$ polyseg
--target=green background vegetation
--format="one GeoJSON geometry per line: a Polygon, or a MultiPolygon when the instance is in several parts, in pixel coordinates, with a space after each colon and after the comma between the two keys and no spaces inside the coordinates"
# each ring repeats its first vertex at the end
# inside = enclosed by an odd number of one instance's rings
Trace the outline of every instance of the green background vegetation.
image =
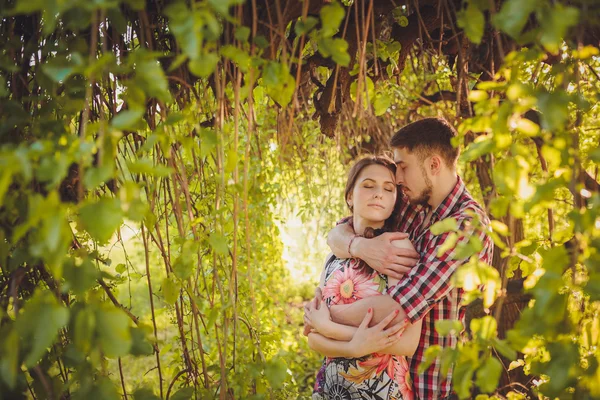
{"type": "MultiPolygon", "coordinates": [[[[600,398],[600,234],[598,169],[600,64],[596,22],[600,13],[594,2],[449,1],[397,4],[364,1],[324,2],[212,0],[188,2],[0,0],[0,398],[144,398],[304,398],[309,396],[320,360],[301,335],[302,303],[311,298],[326,251],[325,234],[346,211],[342,197],[346,168],[359,153],[383,151],[393,130],[422,116],[443,115],[459,129],[456,145],[463,149],[459,167],[468,187],[490,214],[496,250],[493,266],[474,258],[457,272],[454,283],[467,291],[469,321],[458,349],[431,348],[428,354],[454,366],[454,387],[461,398],[600,398]]],[[[436,328],[445,334],[463,330],[457,321],[441,321],[436,328]]],[[[460,252],[475,255],[481,243],[468,242],[460,252]]],[[[438,230],[456,230],[448,220],[438,230]]]]}

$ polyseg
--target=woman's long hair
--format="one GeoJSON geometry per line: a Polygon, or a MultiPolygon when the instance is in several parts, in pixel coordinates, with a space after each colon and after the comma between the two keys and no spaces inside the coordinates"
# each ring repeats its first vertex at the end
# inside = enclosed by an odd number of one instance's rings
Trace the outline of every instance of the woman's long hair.
{"type": "MultiPolygon", "coordinates": [[[[371,165],[380,165],[390,170],[395,180],[396,172],[396,165],[392,158],[387,155],[383,154],[381,155],[369,155],[362,158],[355,163],[351,168],[348,174],[347,182],[345,188],[345,201],[351,212],[354,208],[349,205],[349,196],[353,191],[360,173],[367,167],[371,165]]],[[[393,230],[397,220],[398,203],[402,200],[397,190],[396,202],[393,210],[391,214],[386,220],[382,229],[374,229],[368,226],[363,233],[355,232],[366,238],[372,238],[384,232],[393,230]]],[[[374,270],[363,261],[356,266],[366,272],[370,273],[374,270]]]]}

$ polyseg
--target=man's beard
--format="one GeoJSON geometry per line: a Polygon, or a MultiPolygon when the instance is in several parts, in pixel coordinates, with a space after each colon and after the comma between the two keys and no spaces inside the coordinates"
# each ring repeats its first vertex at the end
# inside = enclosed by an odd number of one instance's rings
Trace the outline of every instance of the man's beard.
{"type": "Polygon", "coordinates": [[[421,166],[422,175],[425,182],[425,186],[426,186],[416,198],[411,198],[409,195],[409,200],[411,204],[415,205],[428,206],[430,198],[432,194],[433,185],[425,170],[423,166],[421,166]]]}

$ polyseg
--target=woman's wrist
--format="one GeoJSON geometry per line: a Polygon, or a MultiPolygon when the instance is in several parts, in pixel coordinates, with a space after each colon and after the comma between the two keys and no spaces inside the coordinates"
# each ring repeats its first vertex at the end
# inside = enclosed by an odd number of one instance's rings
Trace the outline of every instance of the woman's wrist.
{"type": "Polygon", "coordinates": [[[326,337],[331,338],[333,337],[333,325],[334,325],[333,321],[329,320],[324,320],[317,329],[322,335],[326,337]]]}

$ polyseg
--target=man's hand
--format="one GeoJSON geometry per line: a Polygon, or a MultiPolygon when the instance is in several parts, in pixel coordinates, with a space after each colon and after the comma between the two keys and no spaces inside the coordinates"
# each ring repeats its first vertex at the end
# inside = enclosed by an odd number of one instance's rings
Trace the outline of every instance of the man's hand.
{"type": "Polygon", "coordinates": [[[322,291],[318,286],[315,291],[315,297],[308,303],[304,307],[304,326],[303,335],[306,336],[315,328],[311,324],[310,320],[308,317],[312,309],[319,310],[321,306],[322,302],[322,291]]]}
{"type": "Polygon", "coordinates": [[[353,255],[363,260],[372,268],[382,274],[398,279],[407,274],[419,259],[419,255],[416,251],[404,248],[399,248],[390,243],[395,240],[402,240],[408,238],[408,234],[399,232],[388,232],[371,239],[367,239],[360,237],[354,240],[351,251],[353,255]]]}

